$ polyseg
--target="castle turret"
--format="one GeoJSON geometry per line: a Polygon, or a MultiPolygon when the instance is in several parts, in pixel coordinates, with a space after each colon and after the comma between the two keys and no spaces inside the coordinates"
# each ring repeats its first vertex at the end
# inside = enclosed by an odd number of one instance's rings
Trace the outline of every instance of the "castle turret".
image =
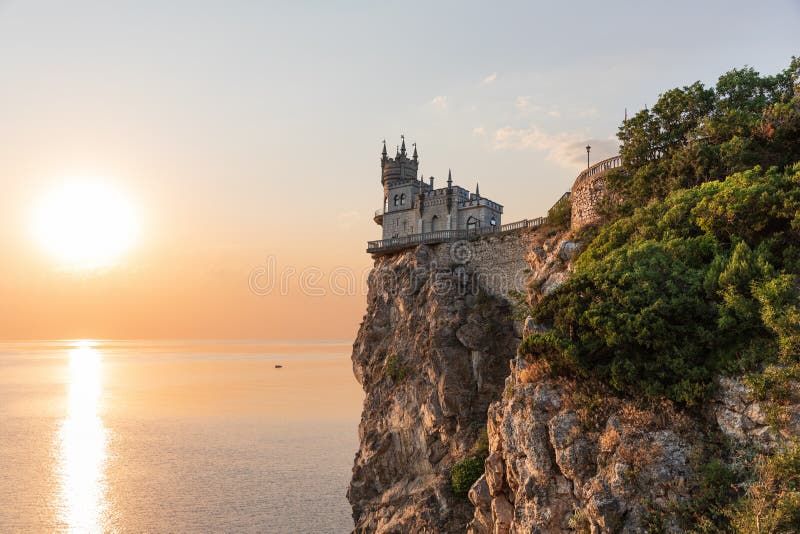
{"type": "Polygon", "coordinates": [[[387,182],[410,181],[415,181],[418,173],[419,162],[418,158],[408,159],[405,144],[404,138],[402,144],[398,146],[395,158],[389,158],[386,153],[385,146],[382,155],[382,183],[387,187],[387,182]]]}

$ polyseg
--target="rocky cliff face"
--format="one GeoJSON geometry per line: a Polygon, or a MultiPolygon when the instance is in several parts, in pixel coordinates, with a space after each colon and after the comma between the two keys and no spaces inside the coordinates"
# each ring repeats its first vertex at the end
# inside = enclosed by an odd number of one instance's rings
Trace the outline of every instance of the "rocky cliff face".
{"type": "MultiPolygon", "coordinates": [[[[721,450],[770,451],[799,433],[800,405],[785,406],[788,423],[780,433],[769,424],[766,411],[743,381],[734,377],[720,378],[715,396],[707,406],[687,414],[669,402],[645,407],[635,399],[621,398],[603,384],[548,376],[515,352],[521,336],[540,330],[529,318],[523,332],[515,331],[508,303],[494,287],[490,296],[474,272],[487,273],[491,254],[477,264],[442,262],[442,251],[425,246],[377,259],[370,281],[367,312],[353,349],[354,372],[367,393],[359,431],[361,440],[348,496],[353,506],[356,532],[471,532],[475,533],[683,531],[686,512],[702,492],[709,459],[721,450]],[[488,431],[489,451],[484,473],[470,489],[469,500],[454,495],[450,486],[450,467],[468,455],[482,428],[488,431]]],[[[525,259],[528,300],[533,303],[568,279],[580,244],[570,240],[570,233],[541,229],[514,246],[525,259]]],[[[733,464],[742,458],[724,458],[733,464]]]]}
{"type": "Polygon", "coordinates": [[[485,293],[467,265],[438,263],[431,248],[425,246],[377,259],[370,278],[367,310],[351,355],[355,374],[367,394],[359,430],[360,440],[348,496],[353,508],[356,532],[463,532],[472,515],[472,506],[464,499],[453,494],[450,488],[449,468],[468,453],[486,423],[487,408],[492,401],[498,399],[519,339],[515,336],[508,302],[485,293]]]}
{"type": "MultiPolygon", "coordinates": [[[[752,390],[737,378],[720,378],[714,402],[696,414],[686,415],[669,402],[644,410],[633,400],[619,398],[599,384],[538,378],[535,371],[521,359],[515,359],[504,398],[490,406],[488,424],[490,451],[483,476],[471,487],[469,497],[476,510],[467,531],[475,533],[571,532],[685,532],[685,514],[694,499],[702,494],[709,455],[726,440],[743,455],[771,450],[798,435],[797,404],[786,407],[793,420],[781,433],[768,426],[762,405],[754,399],[752,390]]],[[[734,457],[727,460],[735,464],[743,459],[734,457]]]]}

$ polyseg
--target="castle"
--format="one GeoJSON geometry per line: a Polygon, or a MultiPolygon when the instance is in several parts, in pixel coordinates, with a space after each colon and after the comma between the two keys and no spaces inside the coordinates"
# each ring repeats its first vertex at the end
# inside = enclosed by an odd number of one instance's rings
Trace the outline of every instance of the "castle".
{"type": "Polygon", "coordinates": [[[597,208],[600,202],[606,195],[606,174],[622,166],[621,156],[613,156],[591,165],[579,174],[571,189],[559,198],[546,216],[522,220],[502,225],[503,206],[480,195],[477,184],[475,194],[452,183],[452,176],[449,171],[446,186],[435,189],[433,176],[427,184],[419,173],[419,157],[415,143],[412,156],[408,158],[404,137],[400,146],[397,150],[395,158],[388,158],[385,140],[381,156],[381,179],[384,191],[383,207],[375,213],[374,221],[382,227],[382,239],[368,242],[367,252],[376,255],[391,253],[413,246],[474,239],[482,235],[515,231],[524,228],[536,228],[546,224],[553,208],[569,201],[571,214],[570,225],[573,231],[598,222],[602,218],[597,208]]]}
{"type": "Polygon", "coordinates": [[[419,157],[415,143],[412,157],[408,157],[404,137],[394,159],[388,156],[385,140],[380,160],[384,193],[383,209],[377,211],[374,218],[375,222],[382,226],[382,240],[398,239],[418,234],[440,233],[441,241],[451,238],[447,231],[470,231],[477,234],[500,227],[503,206],[486,198],[481,197],[477,185],[475,193],[453,184],[450,171],[445,187],[435,188],[433,176],[426,182],[419,173],[419,157]]]}

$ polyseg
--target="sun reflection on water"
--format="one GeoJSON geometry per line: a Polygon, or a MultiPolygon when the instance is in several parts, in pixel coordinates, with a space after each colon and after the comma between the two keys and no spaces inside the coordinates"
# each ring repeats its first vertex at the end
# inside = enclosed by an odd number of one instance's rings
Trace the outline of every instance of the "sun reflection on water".
{"type": "Polygon", "coordinates": [[[107,513],[105,472],[107,432],[100,415],[101,388],[101,355],[93,342],[81,341],[69,353],[69,380],[67,413],[59,432],[59,455],[58,462],[60,489],[60,520],[70,532],[100,532],[105,530],[105,518],[107,513]]]}

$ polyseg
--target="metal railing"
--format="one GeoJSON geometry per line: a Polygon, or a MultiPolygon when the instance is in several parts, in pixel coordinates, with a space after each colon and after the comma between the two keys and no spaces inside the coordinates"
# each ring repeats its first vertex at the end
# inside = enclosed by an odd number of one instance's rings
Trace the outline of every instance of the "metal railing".
{"type": "Polygon", "coordinates": [[[387,252],[424,244],[430,244],[462,240],[489,234],[505,232],[525,228],[536,228],[546,223],[547,217],[539,217],[534,219],[527,219],[499,226],[491,226],[452,230],[442,230],[424,233],[412,234],[404,236],[368,242],[367,253],[374,253],[387,252]]]}
{"type": "Polygon", "coordinates": [[[621,156],[617,155],[594,164],[580,173],[577,178],[576,182],[586,177],[589,177],[608,170],[622,166],[622,161],[621,156]]]}

